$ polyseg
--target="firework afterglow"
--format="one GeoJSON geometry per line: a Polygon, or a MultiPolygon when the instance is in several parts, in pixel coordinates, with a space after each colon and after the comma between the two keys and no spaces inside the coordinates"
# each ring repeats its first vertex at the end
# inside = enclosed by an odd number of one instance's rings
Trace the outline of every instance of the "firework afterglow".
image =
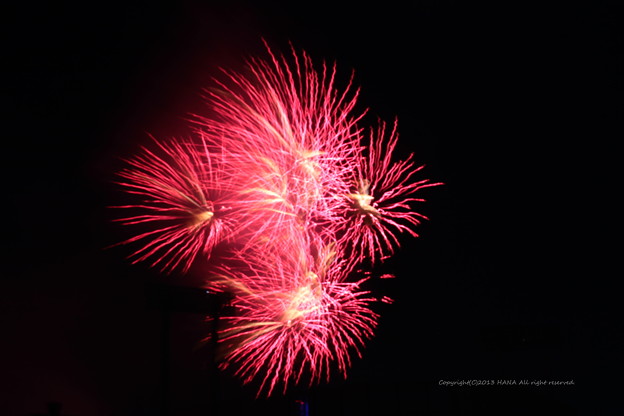
{"type": "Polygon", "coordinates": [[[291,49],[290,57],[275,54],[267,47],[267,59],[251,58],[244,73],[226,71],[205,94],[210,116],[193,115],[193,136],[186,140],[155,141],[153,148],[144,147],[139,155],[127,160],[128,167],[119,173],[119,184],[135,201],[118,207],[129,213],[118,221],[138,230],[122,243],[136,248],[129,254],[133,262],[146,261],[165,272],[188,272],[198,259],[203,262],[202,272],[206,290],[228,293],[231,297],[227,315],[219,317],[218,337],[220,368],[231,370],[246,383],[257,382],[258,394],[267,396],[303,382],[310,385],[329,378],[334,370],[346,377],[353,353],[359,356],[367,340],[372,337],[379,318],[373,307],[376,302],[393,303],[386,295],[376,296],[364,288],[374,266],[396,252],[402,232],[417,237],[415,229],[425,217],[413,210],[423,199],[415,195],[422,189],[440,184],[416,178],[422,167],[415,164],[412,156],[395,162],[398,138],[397,122],[390,129],[382,122],[367,134],[361,126],[365,112],[356,112],[357,91],[349,80],[343,89],[337,87],[335,65],[314,66],[309,56],[291,49]]]}

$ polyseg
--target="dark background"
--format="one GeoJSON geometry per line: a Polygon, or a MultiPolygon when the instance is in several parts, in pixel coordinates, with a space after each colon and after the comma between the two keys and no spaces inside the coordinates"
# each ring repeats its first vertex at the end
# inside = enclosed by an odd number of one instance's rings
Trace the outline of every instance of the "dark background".
{"type": "Polygon", "coordinates": [[[310,415],[450,415],[617,414],[622,408],[617,364],[622,348],[622,325],[617,310],[619,274],[605,266],[619,241],[608,216],[622,185],[604,186],[617,175],[617,143],[621,141],[622,21],[614,2],[550,5],[546,2],[385,1],[338,6],[338,2],[287,3],[181,1],[166,4],[144,1],[123,4],[83,2],[31,3],[5,10],[2,17],[3,125],[3,266],[0,294],[0,414],[10,416],[46,415],[48,402],[60,402],[65,416],[298,414],[296,400],[307,401],[310,415]],[[254,389],[212,369],[209,351],[194,346],[210,329],[200,312],[212,302],[200,292],[166,287],[190,285],[182,277],[160,278],[145,266],[129,266],[123,250],[103,248],[123,238],[107,208],[120,197],[111,183],[123,157],[133,154],[150,133],[162,137],[188,135],[187,113],[203,111],[199,94],[219,66],[238,69],[246,56],[263,53],[262,37],[276,50],[287,51],[289,41],[317,61],[336,62],[344,80],[355,70],[355,84],[361,87],[360,109],[370,108],[366,122],[399,118],[401,155],[414,152],[417,162],[428,165],[422,175],[447,185],[422,192],[428,201],[419,209],[431,219],[420,227],[420,239],[404,239],[402,250],[384,266],[398,278],[374,283],[373,291],[394,297],[394,305],[380,305],[381,324],[361,359],[355,359],[349,377],[268,399],[254,399],[254,389]],[[574,386],[447,387],[439,380],[574,380],[574,386]]]}

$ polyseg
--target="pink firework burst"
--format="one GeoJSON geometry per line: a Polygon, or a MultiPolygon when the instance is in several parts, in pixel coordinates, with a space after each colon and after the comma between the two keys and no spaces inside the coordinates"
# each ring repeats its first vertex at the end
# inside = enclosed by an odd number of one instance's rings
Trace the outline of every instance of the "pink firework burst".
{"type": "Polygon", "coordinates": [[[363,280],[347,283],[345,271],[334,259],[334,252],[319,241],[313,244],[315,253],[311,255],[309,243],[301,236],[292,239],[288,247],[273,247],[266,252],[245,253],[240,259],[243,268],[222,268],[218,278],[210,283],[219,290],[226,290],[234,294],[232,303],[235,313],[222,319],[226,326],[220,330],[220,342],[223,356],[222,368],[235,367],[235,372],[246,384],[256,380],[259,384],[258,395],[265,393],[268,397],[280,383],[284,393],[288,386],[306,382],[310,385],[323,379],[329,380],[332,365],[345,376],[351,363],[349,355],[355,351],[358,355],[365,341],[372,337],[378,316],[370,308],[370,303],[376,300],[360,288],[363,280]]]}
{"type": "Polygon", "coordinates": [[[441,185],[441,183],[434,183],[426,179],[415,181],[414,176],[424,168],[416,165],[411,154],[404,160],[393,162],[393,156],[398,140],[397,125],[396,120],[388,136],[386,124],[381,122],[376,130],[371,130],[366,154],[360,158],[351,180],[351,189],[346,198],[346,206],[344,210],[347,214],[342,221],[336,224],[339,236],[339,244],[343,249],[345,256],[351,259],[350,264],[360,263],[368,258],[374,266],[375,260],[382,260],[392,255],[400,244],[397,234],[405,232],[414,237],[418,236],[414,229],[427,217],[415,211],[413,205],[417,202],[424,202],[424,199],[415,197],[415,193],[424,188],[441,185]]]}
{"type": "Polygon", "coordinates": [[[225,71],[227,82],[218,82],[219,88],[208,91],[208,98],[215,116],[210,118],[196,116],[201,131],[220,138],[228,151],[229,159],[243,175],[239,176],[244,196],[241,200],[254,212],[262,211],[274,213],[273,218],[261,217],[262,223],[252,229],[264,230],[272,225],[279,230],[286,219],[305,222],[310,219],[333,218],[341,201],[337,196],[346,192],[348,176],[355,166],[359,149],[360,130],[356,124],[363,115],[353,115],[358,91],[351,93],[351,81],[341,93],[335,87],[336,67],[329,69],[324,64],[318,73],[307,54],[299,55],[293,51],[291,62],[285,57],[275,55],[268,49],[270,59],[266,61],[255,59],[249,61],[246,75],[225,71]]]}
{"type": "Polygon", "coordinates": [[[144,226],[140,232],[120,244],[135,244],[139,246],[131,255],[134,263],[151,259],[152,265],[168,272],[180,267],[183,272],[187,271],[199,253],[209,257],[212,249],[232,232],[233,224],[228,213],[232,208],[231,192],[226,185],[226,181],[219,166],[219,160],[193,143],[173,140],[168,143],[155,141],[157,149],[153,151],[144,146],[141,154],[127,161],[129,167],[119,172],[121,186],[138,201],[134,203],[116,207],[129,210],[133,213],[117,221],[125,225],[144,226]]]}

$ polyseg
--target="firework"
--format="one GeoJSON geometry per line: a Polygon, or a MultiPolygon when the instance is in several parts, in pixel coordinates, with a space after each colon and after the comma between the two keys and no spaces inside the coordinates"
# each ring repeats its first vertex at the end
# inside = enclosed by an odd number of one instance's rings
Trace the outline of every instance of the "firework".
{"type": "Polygon", "coordinates": [[[393,156],[398,140],[397,125],[396,120],[389,134],[385,123],[381,122],[376,130],[371,130],[366,153],[360,158],[351,180],[351,192],[346,193],[343,219],[335,223],[336,233],[340,236],[339,243],[347,258],[351,258],[351,264],[361,263],[366,258],[374,265],[375,261],[389,258],[400,244],[397,233],[407,232],[414,237],[418,236],[414,229],[427,217],[415,211],[413,205],[417,202],[424,202],[423,198],[416,198],[414,194],[424,188],[442,185],[425,180],[413,181],[414,176],[424,167],[415,165],[412,153],[404,160],[393,162],[393,156]]]}
{"type": "Polygon", "coordinates": [[[335,262],[331,248],[318,245],[319,241],[311,245],[301,237],[293,237],[287,251],[277,245],[268,252],[247,253],[239,259],[243,266],[238,268],[222,268],[217,278],[212,280],[213,289],[224,290],[234,294],[232,305],[235,314],[221,318],[225,325],[220,331],[220,341],[223,358],[222,368],[235,367],[235,373],[247,383],[257,380],[259,384],[258,394],[271,395],[277,385],[282,384],[284,393],[289,385],[307,381],[310,385],[324,378],[328,380],[333,366],[346,377],[351,352],[359,353],[366,340],[372,336],[378,315],[371,310],[370,303],[377,300],[360,288],[363,281],[346,282],[345,269],[335,262]],[[314,256],[308,251],[314,246],[314,256]]]}
{"type": "Polygon", "coordinates": [[[266,61],[255,59],[249,60],[247,68],[249,76],[225,71],[227,82],[217,82],[218,87],[207,91],[213,117],[195,116],[201,132],[207,132],[223,141],[229,153],[229,158],[244,175],[239,176],[245,182],[240,186],[245,194],[243,199],[252,212],[273,212],[275,216],[252,228],[264,230],[272,224],[279,234],[284,220],[305,222],[312,218],[318,223],[322,219],[332,220],[338,211],[341,196],[348,188],[347,178],[355,166],[359,151],[360,130],[356,124],[364,114],[355,114],[354,109],[358,93],[350,83],[340,94],[335,87],[336,68],[323,65],[320,71],[315,71],[310,58],[305,54],[299,55],[293,51],[291,64],[285,57],[272,54],[269,49],[270,60],[266,61]]]}
{"type": "Polygon", "coordinates": [[[336,87],[336,66],[314,66],[308,55],[291,50],[290,57],[275,54],[267,47],[268,59],[249,59],[245,74],[224,70],[224,80],[215,80],[216,87],[206,91],[211,117],[193,115],[194,139],[156,144],[155,150],[143,149],[140,155],[128,160],[129,167],[120,172],[121,186],[139,201],[120,206],[130,213],[119,222],[139,228],[135,235],[123,243],[139,246],[131,255],[134,262],[147,261],[167,272],[178,269],[186,273],[197,258],[207,260],[204,279],[208,290],[228,292],[231,296],[230,311],[218,321],[224,325],[218,330],[221,368],[230,369],[246,383],[258,382],[258,394],[269,396],[281,388],[284,393],[290,385],[328,380],[333,369],[346,376],[352,354],[359,355],[367,339],[372,338],[379,316],[371,309],[374,302],[392,303],[387,296],[376,297],[362,288],[371,272],[357,269],[369,259],[369,267],[393,254],[399,245],[399,233],[417,236],[415,228],[425,216],[414,211],[414,203],[424,201],[415,192],[440,183],[414,179],[422,167],[416,165],[412,157],[394,162],[398,138],[396,122],[389,132],[383,122],[366,139],[360,126],[365,112],[356,112],[357,91],[350,80],[342,91],[336,87]]]}
{"type": "Polygon", "coordinates": [[[131,204],[116,206],[133,213],[116,221],[125,225],[142,226],[142,231],[120,244],[135,244],[139,246],[130,256],[134,263],[151,259],[152,265],[168,273],[179,267],[185,273],[200,252],[208,258],[213,248],[232,233],[234,227],[229,214],[234,202],[219,168],[218,160],[191,142],[173,140],[168,143],[155,142],[156,151],[143,147],[141,154],[127,161],[129,167],[119,172],[121,186],[138,201],[131,204]]]}

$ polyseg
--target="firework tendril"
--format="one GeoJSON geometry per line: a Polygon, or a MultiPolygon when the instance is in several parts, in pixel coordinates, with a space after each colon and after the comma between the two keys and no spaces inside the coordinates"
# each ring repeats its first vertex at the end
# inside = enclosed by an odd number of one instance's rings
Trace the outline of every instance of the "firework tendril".
{"type": "Polygon", "coordinates": [[[395,253],[400,246],[399,234],[417,235],[415,229],[426,217],[415,211],[415,204],[425,201],[417,194],[423,189],[441,184],[416,178],[423,167],[415,164],[412,155],[400,161],[393,160],[399,136],[396,120],[390,129],[382,121],[367,134],[360,126],[365,112],[356,112],[358,90],[353,88],[353,77],[341,91],[336,85],[336,65],[315,67],[308,55],[292,49],[289,56],[274,54],[267,45],[267,59],[249,58],[245,73],[227,71],[206,94],[210,116],[193,115],[193,136],[185,140],[158,141],[127,160],[127,167],[119,172],[119,184],[133,200],[117,207],[128,213],[117,221],[136,230],[124,243],[133,248],[129,256],[133,262],[146,262],[164,272],[189,273],[192,265],[202,261],[201,274],[207,290],[229,293],[231,300],[227,315],[220,317],[218,335],[220,368],[230,369],[245,383],[257,382],[258,395],[268,396],[303,382],[309,385],[328,380],[334,370],[346,377],[353,353],[360,356],[364,345],[374,334],[379,316],[373,309],[374,302],[393,302],[388,296],[376,297],[364,288],[373,267],[395,253]]]}

